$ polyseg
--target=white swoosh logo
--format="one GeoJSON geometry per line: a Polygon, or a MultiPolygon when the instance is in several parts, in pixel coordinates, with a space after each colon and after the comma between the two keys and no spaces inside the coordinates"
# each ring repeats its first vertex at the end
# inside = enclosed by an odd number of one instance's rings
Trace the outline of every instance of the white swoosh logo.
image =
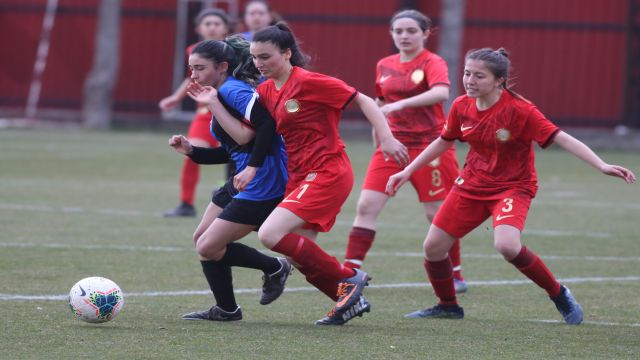
{"type": "Polygon", "coordinates": [[[465,131],[473,128],[473,126],[461,126],[460,129],[463,133],[465,131]]]}
{"type": "Polygon", "coordinates": [[[496,221],[499,221],[506,218],[512,217],[515,215],[506,215],[498,214],[500,215],[496,216],[496,221]]]}
{"type": "Polygon", "coordinates": [[[283,203],[288,202],[297,203],[301,203],[300,201],[285,199],[281,202],[283,203]]]}
{"type": "Polygon", "coordinates": [[[435,191],[429,190],[429,196],[434,196],[440,193],[446,189],[442,188],[440,189],[435,191]]]}
{"type": "Polygon", "coordinates": [[[382,77],[381,75],[379,82],[382,83],[387,80],[387,79],[391,77],[391,75],[383,75],[382,77]]]}

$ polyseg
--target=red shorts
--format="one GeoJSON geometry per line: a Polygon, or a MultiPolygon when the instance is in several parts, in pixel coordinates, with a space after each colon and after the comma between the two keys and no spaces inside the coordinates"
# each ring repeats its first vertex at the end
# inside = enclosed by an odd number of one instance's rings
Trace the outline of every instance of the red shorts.
{"type": "Polygon", "coordinates": [[[291,179],[287,186],[287,196],[278,206],[289,210],[307,222],[304,228],[320,232],[328,232],[335,223],[336,217],[351,191],[354,183],[354,175],[349,160],[345,158],[331,164],[321,171],[313,172],[307,174],[299,180],[291,179]]]}
{"type": "MultiPolygon", "coordinates": [[[[455,149],[452,147],[441,156],[428,165],[416,170],[411,176],[410,181],[417,193],[420,202],[430,202],[443,200],[451,188],[458,175],[458,164],[455,155],[455,149]]],[[[375,152],[371,160],[364,180],[363,189],[372,190],[384,193],[389,177],[401,171],[402,169],[399,164],[391,159],[385,162],[383,152],[378,148],[375,152]]],[[[420,149],[413,149],[409,149],[410,160],[412,161],[423,151],[420,149]]]]}
{"type": "Polygon", "coordinates": [[[209,112],[203,112],[199,109],[191,122],[188,130],[187,139],[198,139],[205,140],[210,146],[214,148],[220,146],[219,142],[214,138],[210,131],[210,122],[213,115],[209,112]]]}
{"type": "Polygon", "coordinates": [[[444,202],[440,207],[432,223],[450,235],[457,238],[462,238],[483,222],[490,216],[493,218],[493,228],[499,225],[510,225],[515,227],[522,231],[525,225],[526,219],[532,198],[528,195],[521,192],[505,192],[500,199],[492,199],[488,200],[472,199],[461,195],[455,191],[451,191],[444,202]]]}

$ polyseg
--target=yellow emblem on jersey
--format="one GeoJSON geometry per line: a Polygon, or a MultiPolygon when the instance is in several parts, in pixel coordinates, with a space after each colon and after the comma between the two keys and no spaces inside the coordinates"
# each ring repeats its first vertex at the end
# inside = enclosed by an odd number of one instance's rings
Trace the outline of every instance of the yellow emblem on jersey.
{"type": "Polygon", "coordinates": [[[511,138],[511,134],[509,130],[504,128],[501,128],[496,131],[496,137],[498,141],[505,142],[507,141],[511,138]]]}
{"type": "Polygon", "coordinates": [[[424,80],[425,75],[423,70],[420,69],[416,69],[411,75],[411,80],[416,84],[418,84],[424,80]]]}
{"type": "Polygon", "coordinates": [[[317,173],[313,172],[311,173],[310,173],[306,176],[305,181],[309,182],[313,181],[316,177],[317,173]]]}
{"type": "Polygon", "coordinates": [[[285,102],[285,110],[289,113],[294,113],[299,111],[300,109],[300,105],[298,101],[294,99],[290,99],[285,102]]]}
{"type": "Polygon", "coordinates": [[[438,167],[440,164],[440,159],[438,156],[437,158],[430,162],[429,165],[429,166],[434,167],[438,167]]]}

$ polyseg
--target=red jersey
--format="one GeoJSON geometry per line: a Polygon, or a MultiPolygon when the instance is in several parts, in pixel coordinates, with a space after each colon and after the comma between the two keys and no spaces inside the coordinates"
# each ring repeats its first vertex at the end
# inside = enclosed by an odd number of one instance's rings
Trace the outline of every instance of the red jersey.
{"type": "Polygon", "coordinates": [[[508,91],[503,91],[499,101],[487,110],[479,111],[476,106],[476,100],[465,95],[458,97],[453,104],[441,135],[444,140],[458,140],[469,143],[470,147],[463,169],[452,191],[456,191],[467,197],[478,199],[498,199],[501,193],[508,190],[521,190],[533,198],[537,190],[537,178],[534,163],[533,141],[536,141],[543,149],[551,144],[555,136],[560,130],[538,110],[536,106],[525,100],[516,97],[508,91]]]}
{"type": "Polygon", "coordinates": [[[345,150],[345,146],[339,135],[338,124],[342,111],[355,97],[358,93],[355,89],[338,79],[317,73],[311,72],[299,67],[293,67],[290,77],[280,90],[276,89],[274,81],[270,79],[262,83],[257,89],[260,100],[275,119],[277,126],[277,131],[284,137],[286,150],[288,158],[288,169],[291,181],[296,182],[311,172],[318,171],[335,165],[335,159],[346,158],[349,163],[345,150]]]}
{"type": "MultiPolygon", "coordinates": [[[[449,86],[447,63],[439,56],[425,49],[409,62],[401,62],[399,54],[391,55],[380,60],[377,65],[376,72],[376,96],[386,103],[391,103],[423,93],[438,85],[449,86]]],[[[413,107],[406,108],[400,111],[392,112],[387,115],[388,122],[394,136],[406,146],[412,148],[424,148],[432,141],[438,137],[445,121],[445,117],[442,102],[431,106],[413,107]]]]}

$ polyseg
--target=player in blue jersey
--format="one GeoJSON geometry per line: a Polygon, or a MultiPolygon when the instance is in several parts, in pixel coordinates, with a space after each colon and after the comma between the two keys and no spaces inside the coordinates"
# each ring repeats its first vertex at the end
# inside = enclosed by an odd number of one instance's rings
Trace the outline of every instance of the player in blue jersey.
{"type": "Polygon", "coordinates": [[[218,148],[206,148],[194,146],[182,135],[173,135],[169,141],[170,146],[199,164],[220,164],[232,161],[235,165],[236,172],[225,185],[216,191],[193,236],[204,274],[217,303],[208,310],[185,314],[182,319],[195,320],[232,321],[242,319],[242,314],[233,294],[231,266],[236,266],[262,270],[264,283],[260,303],[266,306],[281,295],[292,266],[286,259],[270,257],[249,246],[235,242],[258,228],[283,197],[287,180],[286,155],[282,138],[275,131],[275,121],[257,100],[257,96],[252,85],[260,75],[253,65],[248,51],[249,43],[239,36],[233,36],[221,41],[206,41],[196,45],[189,58],[192,83],[188,88],[188,94],[197,101],[207,105],[214,115],[211,121],[211,133],[222,145],[218,148]]]}

